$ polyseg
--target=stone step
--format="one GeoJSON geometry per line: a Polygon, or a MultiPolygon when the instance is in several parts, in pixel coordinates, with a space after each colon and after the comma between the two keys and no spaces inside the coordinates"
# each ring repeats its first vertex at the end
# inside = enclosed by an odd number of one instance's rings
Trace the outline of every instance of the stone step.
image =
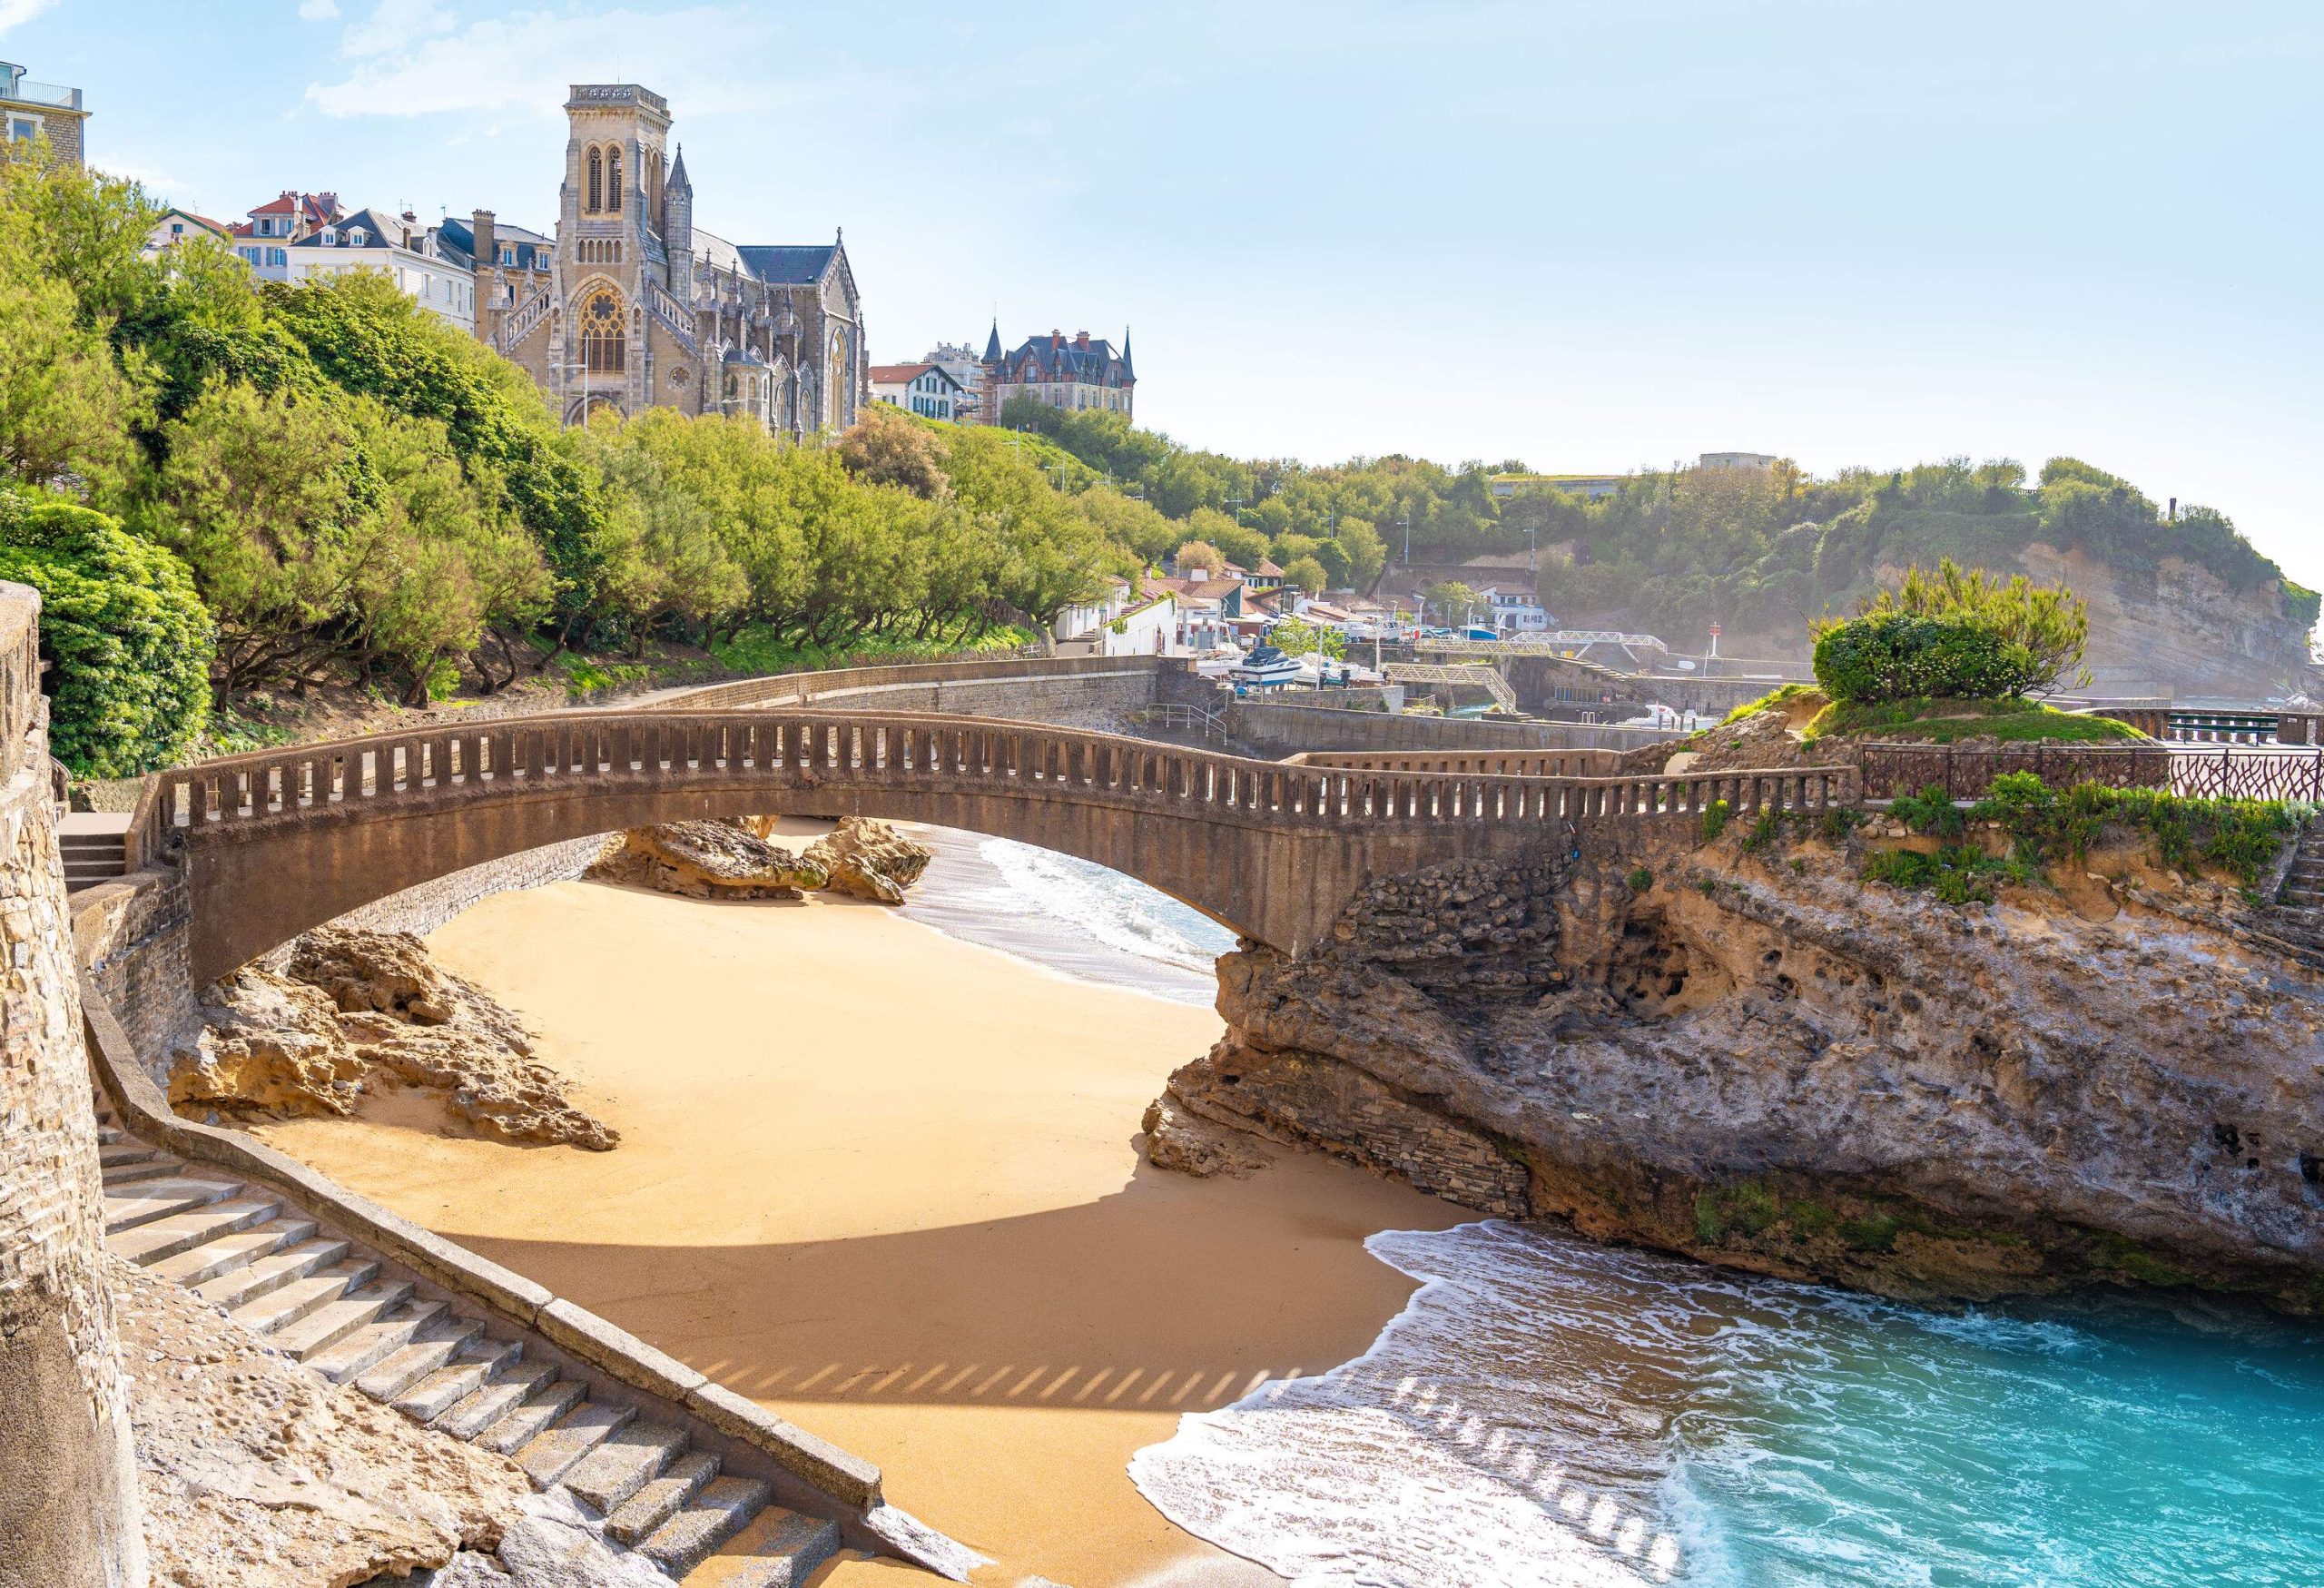
{"type": "Polygon", "coordinates": [[[155,1149],[134,1141],[113,1141],[100,1144],[100,1172],[109,1175],[117,1169],[132,1166],[154,1162],[160,1156],[155,1149]]]}
{"type": "Polygon", "coordinates": [[[157,1276],[190,1288],[310,1240],[316,1235],[317,1225],[311,1218],[277,1217],[258,1221],[242,1231],[222,1236],[153,1266],[157,1276]]]}
{"type": "MultiPolygon", "coordinates": [[[[173,1215],[110,1237],[107,1248],[126,1260],[161,1271],[161,1265],[241,1232],[279,1221],[280,1204],[263,1198],[234,1198],[187,1213],[173,1215]]],[[[186,1275],[202,1265],[180,1264],[175,1271],[162,1273],[169,1282],[182,1285],[210,1277],[205,1271],[186,1275]]]]}
{"type": "Polygon", "coordinates": [[[552,1366],[520,1361],[504,1369],[497,1377],[459,1402],[437,1419],[433,1426],[459,1439],[475,1440],[522,1405],[530,1396],[555,1381],[557,1373],[552,1366]]]}
{"type": "Polygon", "coordinates": [[[586,1386],[573,1380],[553,1379],[471,1440],[481,1448],[510,1456],[535,1439],[583,1399],[586,1386]]]}
{"type": "Polygon", "coordinates": [[[304,1239],[191,1285],[193,1295],[216,1306],[231,1308],[253,1301],[273,1290],[305,1278],[323,1267],[345,1258],[350,1248],[347,1241],[330,1237],[304,1239]]]}
{"type": "Polygon", "coordinates": [[[145,1161],[125,1163],[103,1169],[102,1182],[107,1191],[178,1174],[184,1167],[174,1160],[149,1156],[145,1161]]]}
{"type": "Polygon", "coordinates": [[[443,1302],[410,1300],[308,1359],[309,1364],[335,1384],[343,1384],[376,1366],[387,1356],[405,1347],[445,1317],[449,1308],[443,1302]]]}
{"type": "Polygon", "coordinates": [[[486,1338],[474,1341],[451,1361],[424,1376],[391,1403],[397,1410],[422,1424],[428,1424],[489,1382],[502,1366],[516,1360],[521,1355],[521,1343],[486,1338]]]}
{"type": "Polygon", "coordinates": [[[842,1538],[835,1522],[772,1506],[757,1521],[753,1530],[761,1535],[739,1554],[745,1563],[736,1566],[722,1555],[718,1565],[728,1568],[716,1578],[718,1588],[803,1588],[817,1569],[839,1552],[842,1538]]]}
{"type": "Polygon", "coordinates": [[[377,1272],[379,1264],[367,1258],[341,1262],[269,1291],[231,1310],[229,1316],[258,1334],[271,1335],[344,1297],[368,1283],[377,1272]]]}
{"type": "Polygon", "coordinates": [[[586,1400],[565,1417],[527,1443],[514,1457],[537,1488],[546,1489],[555,1484],[585,1456],[635,1417],[635,1407],[586,1400]]]}
{"type": "Polygon", "coordinates": [[[688,1451],[678,1455],[665,1469],[611,1512],[606,1522],[606,1534],[622,1544],[634,1544],[655,1530],[694,1499],[705,1485],[720,1474],[720,1459],[704,1452],[688,1451]]]}
{"type": "Polygon", "coordinates": [[[765,1508],[770,1493],[769,1485],[762,1480],[724,1476],[710,1483],[692,1503],[648,1535],[637,1551],[674,1577],[691,1571],[765,1508]]]}
{"type": "Polygon", "coordinates": [[[468,1348],[482,1334],[482,1321],[457,1316],[388,1356],[356,1379],[357,1387],[372,1398],[391,1404],[468,1348]]]}
{"type": "Polygon", "coordinates": [[[612,1512],[661,1474],[669,1462],[684,1452],[691,1439],[687,1430],[672,1425],[635,1420],[604,1442],[566,1473],[560,1481],[566,1490],[602,1514],[612,1512]]]}
{"type": "Polygon", "coordinates": [[[101,1146],[110,1146],[123,1141],[124,1134],[117,1125],[101,1122],[98,1129],[98,1137],[101,1146]]]}
{"type": "Polygon", "coordinates": [[[221,1202],[244,1189],[231,1182],[187,1177],[162,1179],[140,1182],[104,1196],[105,1228],[108,1234],[132,1228],[176,1214],[221,1202]]]}
{"type": "Polygon", "coordinates": [[[402,1281],[382,1281],[340,1297],[276,1330],[270,1342],[298,1361],[306,1362],[397,1308],[412,1295],[413,1286],[402,1281]]]}

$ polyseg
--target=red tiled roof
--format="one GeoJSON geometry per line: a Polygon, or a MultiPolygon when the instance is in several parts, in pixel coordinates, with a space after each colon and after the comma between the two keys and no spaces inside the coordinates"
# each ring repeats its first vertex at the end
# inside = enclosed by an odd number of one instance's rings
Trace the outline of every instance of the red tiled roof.
{"type": "Polygon", "coordinates": [[[1262,557],[1256,571],[1262,577],[1282,577],[1285,570],[1274,563],[1271,558],[1262,557]]]}
{"type": "Polygon", "coordinates": [[[292,193],[285,192],[276,199],[251,209],[247,213],[252,216],[293,212],[298,202],[292,193]]]}
{"type": "Polygon", "coordinates": [[[935,367],[927,361],[911,364],[872,365],[870,369],[870,378],[874,383],[891,384],[906,384],[935,367]]]}

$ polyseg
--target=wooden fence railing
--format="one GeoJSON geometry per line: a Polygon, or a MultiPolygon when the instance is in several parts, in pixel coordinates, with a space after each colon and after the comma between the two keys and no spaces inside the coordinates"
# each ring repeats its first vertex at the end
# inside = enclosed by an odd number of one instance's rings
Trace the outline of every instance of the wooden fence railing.
{"type": "Polygon", "coordinates": [[[637,779],[758,788],[904,786],[941,793],[1015,793],[1255,825],[1338,828],[1692,815],[1724,799],[1738,813],[1770,808],[1817,811],[1858,802],[1855,769],[1578,779],[1369,771],[1258,761],[1102,734],[1012,723],[892,715],[743,712],[704,714],[577,712],[418,731],[212,760],[156,775],[143,818],[156,835],[326,813],[346,807],[515,796],[549,785],[637,779]]]}

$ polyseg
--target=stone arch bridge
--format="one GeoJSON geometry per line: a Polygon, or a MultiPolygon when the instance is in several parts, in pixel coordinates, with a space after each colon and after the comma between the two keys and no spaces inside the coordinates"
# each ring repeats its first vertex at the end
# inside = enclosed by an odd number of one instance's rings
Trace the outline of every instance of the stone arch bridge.
{"type": "Polygon", "coordinates": [[[810,708],[558,713],[221,758],[154,777],[129,836],[134,856],[179,854],[191,914],[190,969],[197,986],[350,909],[460,870],[560,841],[681,819],[764,814],[901,818],[1007,837],[1094,861],[1144,881],[1248,937],[1295,955],[1312,946],[1369,879],[1450,861],[1502,856],[1603,821],[1695,816],[1719,798],[1738,813],[1768,806],[1820,810],[1855,798],[1847,771],[1694,776],[1562,776],[1436,768],[1412,771],[1252,760],[1108,734],[1010,721],[810,708]]]}

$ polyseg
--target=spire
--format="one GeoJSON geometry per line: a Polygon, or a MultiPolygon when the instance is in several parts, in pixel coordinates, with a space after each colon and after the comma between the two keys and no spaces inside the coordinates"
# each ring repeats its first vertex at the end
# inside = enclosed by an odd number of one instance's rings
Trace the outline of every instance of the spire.
{"type": "Polygon", "coordinates": [[[998,364],[1003,358],[1003,350],[999,340],[996,316],[992,324],[982,361],[989,364],[998,364]]]}
{"type": "Polygon", "coordinates": [[[1126,380],[1135,380],[1134,367],[1131,352],[1130,330],[1126,324],[1121,357],[1122,373],[1126,380]]]}
{"type": "Polygon", "coordinates": [[[677,147],[676,158],[666,182],[666,189],[691,192],[690,182],[684,167],[682,143],[677,147]]]}

